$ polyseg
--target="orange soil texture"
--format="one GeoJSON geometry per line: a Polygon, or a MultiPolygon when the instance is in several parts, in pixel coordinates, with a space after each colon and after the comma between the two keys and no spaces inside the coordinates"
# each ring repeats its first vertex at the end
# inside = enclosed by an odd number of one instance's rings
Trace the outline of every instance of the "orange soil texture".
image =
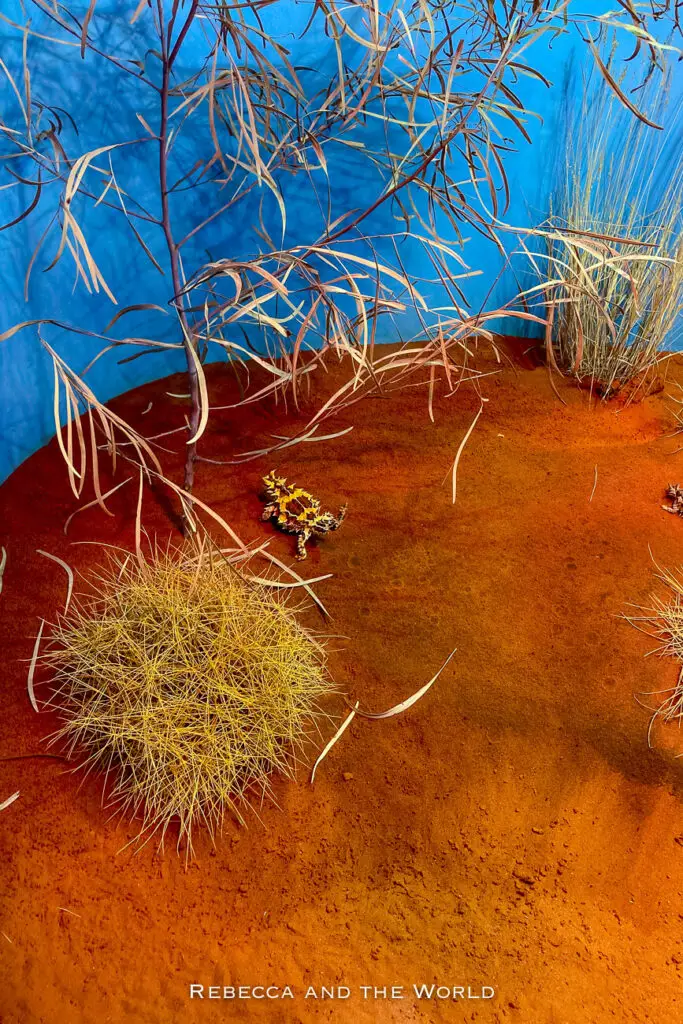
{"type": "MultiPolygon", "coordinates": [[[[5,1024],[187,1021],[480,1022],[547,1024],[682,1020],[683,761],[677,727],[655,728],[647,749],[648,714],[633,697],[675,683],[676,662],[644,656],[654,643],[619,617],[629,602],[645,605],[656,583],[648,547],[664,567],[683,562],[683,523],[660,510],[665,487],[683,473],[666,392],[625,407],[591,402],[588,395],[559,380],[560,403],[545,372],[516,359],[516,366],[483,361],[485,407],[460,461],[455,506],[448,469],[481,401],[470,383],[450,398],[437,386],[430,423],[426,388],[415,387],[359,402],[321,430],[354,429],[336,440],[298,446],[239,466],[199,465],[196,491],[247,540],[271,538],[272,553],[290,560],[294,541],[260,522],[259,480],[273,465],[334,508],[349,501],[344,527],[312,548],[303,575],[334,574],[315,588],[332,614],[331,672],[350,698],[379,711],[407,697],[430,678],[454,646],[458,653],[426,697],[400,717],[382,722],[356,719],[322,764],[313,787],[302,769],[297,784],[275,781],[278,806],[264,806],[245,829],[228,821],[215,846],[199,832],[189,867],[173,847],[121,850],[139,827],[102,809],[101,779],[70,774],[59,760],[32,758],[0,761],[0,802],[18,789],[21,796],[1,814],[0,1017],[5,1024]],[[294,999],[208,999],[210,986],[291,986],[294,999]],[[436,984],[496,992],[490,999],[417,999],[411,986],[436,984]],[[364,997],[358,986],[404,986],[402,999],[364,997]],[[307,988],[349,986],[348,999],[305,998],[307,988]],[[203,984],[205,999],[190,999],[190,984],[203,984]]],[[[52,713],[34,714],[25,682],[39,617],[51,618],[64,602],[65,576],[35,550],[47,550],[81,570],[102,560],[101,549],[72,540],[133,545],[137,485],[124,486],[109,502],[114,519],[95,508],[79,514],[64,537],[64,520],[77,507],[54,441],[19,468],[0,490],[3,543],[9,552],[0,607],[3,643],[1,755],[34,754],[57,723],[52,713]]],[[[299,411],[270,401],[214,414],[201,451],[215,460],[263,447],[274,433],[291,436],[317,406],[307,397],[299,411]]],[[[186,404],[165,394],[186,389],[181,375],[132,391],[112,405],[149,435],[182,425],[186,404]]],[[[208,369],[212,405],[225,405],[239,398],[234,378],[225,364],[208,369]]],[[[164,540],[172,533],[163,503],[148,494],[143,511],[146,528],[164,540]]],[[[317,404],[344,379],[336,365],[320,381],[317,404]]],[[[308,625],[324,627],[313,606],[304,613],[308,625]]],[[[683,360],[670,368],[670,378],[683,380],[683,360]]],[[[163,456],[178,480],[179,458],[163,456]]],[[[177,434],[161,443],[182,450],[177,434]]]]}

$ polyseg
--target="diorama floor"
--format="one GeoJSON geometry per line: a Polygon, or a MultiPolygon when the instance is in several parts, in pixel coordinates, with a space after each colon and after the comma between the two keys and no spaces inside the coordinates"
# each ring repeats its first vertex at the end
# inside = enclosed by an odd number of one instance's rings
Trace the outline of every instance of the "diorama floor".
{"type": "MultiPolygon", "coordinates": [[[[259,480],[273,465],[335,508],[348,500],[348,520],[295,567],[307,577],[333,574],[314,588],[333,616],[327,624],[312,605],[303,613],[309,625],[333,634],[330,670],[350,700],[373,712],[395,705],[427,682],[455,646],[458,652],[430,692],[403,715],[384,721],[356,720],[321,765],[313,787],[303,767],[296,783],[274,782],[278,806],[263,805],[244,828],[227,821],[215,844],[198,832],[194,861],[167,849],[125,847],[140,826],[109,818],[99,778],[74,776],[60,760],[15,756],[38,753],[57,723],[51,713],[34,714],[27,695],[27,668],[40,618],[54,618],[64,599],[65,575],[37,549],[62,557],[80,571],[102,560],[101,548],[80,541],[133,545],[137,483],[112,496],[110,520],[97,507],[78,514],[64,536],[64,521],[81,503],[72,496],[55,442],[33,456],[0,488],[1,538],[8,555],[0,607],[3,648],[0,802],[18,789],[21,796],[0,815],[0,1018],[3,1024],[184,1021],[491,1022],[498,1024],[597,1024],[606,1021],[664,1024],[683,1019],[683,760],[683,738],[676,727],[655,728],[647,748],[648,713],[634,697],[673,685],[678,665],[646,654],[655,644],[619,616],[657,589],[652,558],[667,568],[683,563],[683,521],[660,510],[665,486],[683,476],[671,414],[672,380],[683,380],[683,361],[670,364],[668,390],[631,406],[602,405],[558,379],[559,401],[545,371],[518,357],[511,365],[482,360],[485,408],[460,459],[456,505],[448,470],[480,403],[472,384],[434,398],[434,424],[428,417],[427,388],[415,387],[358,403],[324,426],[322,434],[354,427],[337,440],[303,444],[235,467],[201,463],[195,490],[248,541],[270,538],[270,551],[289,562],[294,541],[260,522],[259,480]],[[191,986],[291,985],[294,1000],[189,1000],[191,986]],[[496,989],[491,999],[418,1000],[411,986],[433,984],[496,989]],[[347,1000],[303,998],[308,986],[349,986],[347,1000]],[[364,998],[358,987],[404,985],[404,999],[364,998]]],[[[291,436],[316,406],[307,398],[299,411],[269,402],[215,414],[201,451],[217,460],[262,447],[276,434],[291,436]]],[[[185,404],[164,394],[186,389],[181,376],[137,389],[112,404],[151,435],[182,425],[185,404]]],[[[239,394],[225,365],[208,370],[212,405],[229,405],[239,394]]],[[[164,505],[147,495],[143,512],[146,529],[164,541],[173,534],[164,505]]],[[[344,379],[332,365],[316,401],[344,379]]],[[[339,699],[329,709],[341,718],[346,709],[339,699]]],[[[178,457],[164,456],[178,480],[178,457]]],[[[164,445],[181,449],[175,434],[164,445]]]]}

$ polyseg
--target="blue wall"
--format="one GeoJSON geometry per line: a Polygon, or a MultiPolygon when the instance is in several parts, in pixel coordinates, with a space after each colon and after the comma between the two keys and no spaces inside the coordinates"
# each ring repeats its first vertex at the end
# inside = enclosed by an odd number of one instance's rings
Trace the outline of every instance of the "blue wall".
{"type": "MultiPolygon", "coordinates": [[[[89,52],[82,61],[78,50],[31,39],[29,45],[34,64],[33,95],[74,112],[79,134],[66,130],[69,154],[84,153],[96,147],[145,134],[135,116],[137,110],[155,127],[157,123],[156,94],[89,52]]],[[[103,293],[90,295],[75,279],[73,263],[67,254],[53,270],[43,271],[54,255],[54,243],[37,257],[26,302],[23,297],[26,266],[56,205],[54,186],[31,217],[0,235],[0,270],[4,287],[0,315],[0,333],[18,321],[50,317],[100,332],[117,310],[103,293]]],[[[570,68],[587,59],[583,46],[572,32],[552,42],[535,42],[529,61],[553,82],[552,90],[527,78],[516,85],[525,102],[541,116],[526,123],[533,145],[517,137],[506,164],[514,198],[505,220],[514,225],[538,224],[547,214],[547,199],[561,131],[566,78],[570,68]]],[[[31,327],[0,345],[0,480],[52,436],[52,368],[31,327]]],[[[156,271],[115,212],[82,203],[78,211],[95,256],[121,308],[133,303],[155,303],[166,308],[171,290],[167,256],[159,228],[145,223],[137,225],[165,273],[156,271]]],[[[495,285],[505,262],[492,244],[470,231],[462,254],[469,267],[482,273],[463,282],[471,311],[501,306],[517,294],[519,278],[509,266],[495,285]]],[[[107,399],[144,382],[184,368],[182,353],[151,355],[120,365],[112,352],[97,363],[87,379],[100,398],[107,399]]],[[[185,265],[191,268],[211,257],[248,255],[257,241],[248,226],[256,220],[257,195],[239,208],[239,221],[231,213],[184,252],[185,265]]],[[[292,0],[283,0],[265,12],[268,24],[290,50],[293,63],[313,65],[323,76],[334,55],[322,31],[298,40],[291,26],[303,23],[311,8],[294,11],[292,0]]],[[[138,197],[155,215],[158,211],[153,183],[158,158],[155,142],[115,152],[114,164],[121,186],[138,197]]],[[[140,53],[150,19],[143,16],[132,30],[114,16],[122,11],[128,16],[135,5],[121,0],[99,1],[96,14],[110,50],[140,53]]],[[[290,209],[289,243],[314,240],[320,226],[302,176],[283,183],[290,209]]],[[[332,168],[333,199],[337,209],[363,206],[362,189],[372,199],[372,184],[357,177],[349,163],[340,161],[332,168]]],[[[46,326],[43,334],[79,373],[97,351],[96,342],[46,326]]],[[[126,333],[164,340],[176,340],[173,317],[147,311],[125,319],[126,333]]],[[[182,192],[182,202],[175,201],[172,213],[177,238],[206,215],[207,192],[182,192]]],[[[15,73],[21,66],[21,39],[17,32],[0,22],[0,56],[15,73]]],[[[0,222],[6,223],[27,205],[33,190],[0,190],[0,222]]],[[[399,322],[385,321],[377,341],[392,341],[411,336],[420,325],[408,314],[399,322]]],[[[401,253],[409,270],[417,277],[433,277],[433,272],[419,246],[411,244],[401,253]]],[[[200,133],[185,140],[185,156],[190,164],[211,145],[200,133]]],[[[9,124],[13,98],[5,79],[0,86],[3,119],[9,124]]],[[[197,42],[190,38],[178,74],[191,70],[197,42]]],[[[372,230],[396,230],[387,209],[372,222],[372,230]]],[[[19,0],[3,0],[2,13],[21,22],[19,0]]],[[[446,301],[436,288],[426,290],[435,307],[446,301]]],[[[42,19],[33,16],[32,28],[44,31],[42,19]]],[[[274,203],[270,201],[270,221],[276,223],[274,203]]],[[[500,328],[515,331],[515,323],[506,322],[500,328]]],[[[0,186],[11,180],[3,171],[0,186]]],[[[145,46],[156,44],[150,34],[145,46]]],[[[512,260],[521,274],[523,264],[512,260]]]]}

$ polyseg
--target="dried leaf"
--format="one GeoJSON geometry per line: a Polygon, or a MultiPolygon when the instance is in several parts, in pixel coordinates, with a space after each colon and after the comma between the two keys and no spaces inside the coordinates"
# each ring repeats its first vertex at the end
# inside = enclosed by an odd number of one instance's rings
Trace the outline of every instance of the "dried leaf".
{"type": "Polygon", "coordinates": [[[452,469],[452,503],[455,504],[456,500],[457,476],[457,471],[461,455],[469,438],[475,427],[479,417],[484,409],[483,399],[480,407],[462,440],[456,454],[452,469]]]}
{"type": "Polygon", "coordinates": [[[456,652],[455,648],[449,655],[438,671],[426,685],[404,701],[384,712],[375,714],[356,710],[356,712],[363,717],[373,719],[386,719],[397,715],[408,709],[424,696],[431,687],[437,680],[456,652]]]}
{"type": "Polygon", "coordinates": [[[350,713],[332,738],[326,745],[321,753],[318,757],[312,769],[310,780],[310,784],[313,784],[317,768],[344,733],[357,713],[358,703],[357,701],[355,707],[350,713]]]}
{"type": "Polygon", "coordinates": [[[64,569],[67,574],[68,579],[67,590],[63,615],[67,614],[70,604],[73,590],[74,576],[72,569],[64,560],[54,555],[37,548],[37,553],[57,563],[64,569]]]}
{"type": "Polygon", "coordinates": [[[7,809],[20,795],[20,791],[17,791],[14,793],[3,802],[0,805],[0,811],[7,809]]]}
{"type": "Polygon", "coordinates": [[[35,696],[33,682],[40,644],[45,624],[45,620],[41,618],[39,630],[37,635],[30,664],[27,682],[27,689],[31,705],[37,714],[39,710],[35,696]]]}

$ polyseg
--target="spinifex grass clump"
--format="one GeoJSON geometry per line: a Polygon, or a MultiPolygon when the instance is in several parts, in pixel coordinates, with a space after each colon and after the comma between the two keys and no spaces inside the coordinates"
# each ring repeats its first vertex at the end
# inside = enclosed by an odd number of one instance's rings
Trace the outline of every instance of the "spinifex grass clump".
{"type": "Polygon", "coordinates": [[[273,771],[292,777],[298,752],[320,710],[318,700],[333,689],[324,668],[325,652],[320,643],[299,624],[292,611],[263,584],[251,582],[215,553],[193,558],[172,551],[149,562],[114,558],[103,574],[89,578],[92,596],[80,597],[54,627],[51,641],[43,657],[53,671],[56,687],[49,703],[60,711],[64,724],[54,738],[66,741],[69,752],[82,754],[84,768],[101,769],[115,777],[112,798],[125,811],[143,814],[142,833],[164,833],[175,818],[179,823],[179,844],[185,837],[191,850],[191,828],[202,820],[213,834],[228,809],[241,819],[240,808],[251,794],[265,795],[273,771]]]}

